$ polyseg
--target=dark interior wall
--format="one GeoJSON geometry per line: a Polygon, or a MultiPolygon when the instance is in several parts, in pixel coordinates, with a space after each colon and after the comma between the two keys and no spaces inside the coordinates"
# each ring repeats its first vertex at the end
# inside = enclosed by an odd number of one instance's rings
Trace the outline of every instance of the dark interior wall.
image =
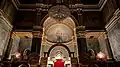
{"type": "MultiPolygon", "coordinates": [[[[16,29],[32,29],[32,27],[36,24],[40,24],[40,22],[37,22],[37,16],[36,12],[32,11],[18,11],[16,17],[16,22],[15,20],[14,26],[16,26],[16,29]]],[[[83,12],[83,22],[86,27],[87,30],[103,30],[104,29],[104,25],[105,25],[103,21],[101,12],[99,11],[93,11],[89,12],[83,12]]],[[[41,19],[42,19],[46,16],[48,12],[41,12],[41,19]]],[[[78,20],[78,16],[77,12],[72,13],[73,16],[78,20]]]]}
{"type": "Polygon", "coordinates": [[[83,15],[83,22],[85,25],[87,30],[103,30],[104,28],[104,24],[101,13],[100,11],[90,11],[88,12],[84,12],[83,15]]]}
{"type": "Polygon", "coordinates": [[[35,27],[36,24],[40,25],[41,24],[41,20],[49,13],[47,11],[41,12],[41,16],[39,18],[38,15],[40,14],[37,14],[37,11],[17,11],[15,23],[13,24],[15,27],[15,29],[25,29],[23,30],[28,29],[32,29],[34,25],[35,27]],[[41,19],[40,20],[40,18],[41,18],[41,19]]]}
{"type": "Polygon", "coordinates": [[[115,0],[107,0],[107,2],[102,11],[103,15],[103,19],[105,23],[108,23],[110,19],[113,15],[113,13],[116,11],[117,7],[118,9],[117,4],[115,0]]]}
{"type": "Polygon", "coordinates": [[[115,0],[118,8],[120,8],[120,0],[115,0]]]}
{"type": "Polygon", "coordinates": [[[3,9],[5,2],[5,0],[0,0],[0,9],[3,9]]]}
{"type": "Polygon", "coordinates": [[[41,38],[33,38],[32,41],[31,52],[38,52],[36,53],[40,54],[41,44],[41,38]]]}
{"type": "Polygon", "coordinates": [[[86,4],[98,4],[100,0],[81,0],[81,3],[86,4]]]}
{"type": "Polygon", "coordinates": [[[35,4],[37,1],[38,0],[19,0],[21,4],[35,4]]]}
{"type": "Polygon", "coordinates": [[[11,23],[11,25],[14,21],[16,12],[16,9],[10,0],[0,0],[1,2],[0,1],[1,5],[0,4],[1,8],[5,14],[4,15],[11,23]]]}
{"type": "Polygon", "coordinates": [[[0,0],[0,7],[2,4],[2,0],[0,0]]]}
{"type": "Polygon", "coordinates": [[[17,11],[16,18],[15,22],[13,24],[15,27],[15,29],[32,29],[32,28],[36,22],[36,12],[30,11],[17,11]]]}

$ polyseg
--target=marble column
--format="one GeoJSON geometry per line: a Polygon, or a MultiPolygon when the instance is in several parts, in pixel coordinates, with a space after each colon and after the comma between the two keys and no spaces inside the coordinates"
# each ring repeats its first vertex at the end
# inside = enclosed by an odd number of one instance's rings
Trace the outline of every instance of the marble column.
{"type": "Polygon", "coordinates": [[[40,27],[41,23],[41,19],[42,21],[41,17],[42,13],[41,14],[42,10],[41,8],[36,8],[36,22],[34,27],[33,25],[33,33],[32,31],[33,35],[32,43],[31,52],[38,52],[36,53],[40,54],[41,43],[42,37],[42,30],[43,32],[41,25],[40,27]]]}
{"type": "Polygon", "coordinates": [[[79,28],[77,30],[77,39],[78,51],[78,55],[80,66],[82,63],[82,65],[87,63],[88,61],[86,60],[89,60],[89,55],[87,53],[87,45],[85,35],[84,36],[85,30],[85,26],[79,26],[79,28]]]}
{"type": "Polygon", "coordinates": [[[119,36],[120,36],[119,32],[120,34],[120,18],[119,20],[120,16],[120,9],[117,9],[114,14],[110,21],[108,23],[105,27],[107,32],[107,36],[109,40],[109,45],[108,45],[111,50],[112,51],[110,51],[112,56],[110,57],[114,56],[113,57],[116,61],[120,61],[120,43],[119,45],[120,41],[119,42],[120,38],[119,36]]]}
{"type": "Polygon", "coordinates": [[[85,26],[79,26],[80,27],[78,32],[77,30],[77,37],[78,49],[79,54],[80,53],[87,52],[87,47],[85,35],[84,36],[85,31],[82,30],[82,28],[83,30],[85,26]],[[81,29],[81,31],[79,30],[81,29]]]}
{"type": "Polygon", "coordinates": [[[86,39],[84,34],[85,32],[85,26],[83,22],[83,14],[82,16],[83,13],[82,8],[77,8],[78,20],[79,26],[77,26],[76,30],[77,28],[77,37],[78,47],[78,51],[81,55],[82,52],[86,52],[87,50],[86,39]]]}
{"type": "Polygon", "coordinates": [[[10,52],[12,48],[12,41],[13,41],[11,37],[12,37],[13,31],[11,31],[9,36],[10,38],[8,43],[7,48],[4,55],[3,60],[7,60],[9,58],[10,52]]]}
{"type": "Polygon", "coordinates": [[[38,52],[36,53],[40,54],[41,47],[41,44],[42,40],[41,42],[42,38],[42,29],[38,29],[37,31],[35,30],[31,33],[33,33],[33,37],[32,42],[31,52],[38,52]]]}
{"type": "Polygon", "coordinates": [[[107,50],[108,50],[109,60],[114,60],[114,58],[110,44],[108,37],[107,30],[106,32],[106,40],[105,38],[106,42],[107,50]]]}
{"type": "Polygon", "coordinates": [[[82,16],[83,13],[82,8],[78,8],[77,11],[78,15],[78,19],[79,27],[78,25],[76,29],[77,35],[77,40],[78,48],[78,52],[79,64],[80,66],[83,65],[89,61],[86,61],[90,58],[88,58],[87,49],[87,44],[86,39],[84,33],[85,35],[85,25],[83,21],[83,14],[82,16]]]}
{"type": "MultiPolygon", "coordinates": [[[[9,41],[10,42],[9,40],[11,35],[10,33],[13,27],[12,26],[8,20],[7,19],[6,17],[5,19],[3,12],[0,11],[0,36],[1,34],[0,39],[0,44],[1,42],[0,47],[1,47],[0,52],[1,50],[0,55],[2,55],[2,59],[7,58],[8,58],[10,51],[8,51],[8,47],[10,46],[9,43],[10,45],[9,41]]],[[[9,49],[11,49],[10,47],[9,49]]]]}

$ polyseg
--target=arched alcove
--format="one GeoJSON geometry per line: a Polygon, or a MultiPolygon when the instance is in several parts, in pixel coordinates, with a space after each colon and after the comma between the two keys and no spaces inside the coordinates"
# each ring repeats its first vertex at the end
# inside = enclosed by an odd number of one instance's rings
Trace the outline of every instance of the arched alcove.
{"type": "Polygon", "coordinates": [[[74,21],[76,21],[70,17],[71,16],[64,18],[66,19],[62,20],[59,21],[53,18],[48,16],[47,18],[46,16],[46,21],[45,19],[43,25],[44,31],[43,31],[45,38],[46,36],[46,40],[50,42],[54,42],[55,43],[59,41],[60,42],[67,42],[71,41],[73,36],[75,36],[74,32],[75,34],[76,25],[74,21]]]}
{"type": "MultiPolygon", "coordinates": [[[[76,18],[72,15],[69,16],[69,17],[73,22],[76,27],[80,25],[79,24],[76,18]]],[[[40,25],[40,26],[44,27],[44,23],[49,17],[48,13],[46,16],[45,14],[45,17],[41,20],[40,25]]]]}
{"type": "Polygon", "coordinates": [[[56,52],[56,49],[61,50],[63,50],[61,48],[65,49],[62,51],[65,51],[66,54],[67,52],[66,57],[71,57],[70,53],[71,53],[69,49],[66,45],[62,44],[54,44],[56,45],[52,45],[48,51],[48,56],[50,56],[50,53],[55,50],[56,52]]]}

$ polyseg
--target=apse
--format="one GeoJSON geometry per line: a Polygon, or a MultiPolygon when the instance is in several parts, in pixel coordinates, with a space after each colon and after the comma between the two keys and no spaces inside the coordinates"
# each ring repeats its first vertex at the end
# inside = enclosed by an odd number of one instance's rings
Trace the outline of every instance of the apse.
{"type": "Polygon", "coordinates": [[[51,57],[55,57],[57,59],[63,59],[65,56],[66,58],[69,57],[69,53],[68,53],[67,49],[61,46],[57,46],[53,48],[50,52],[49,56],[51,57]]]}
{"type": "Polygon", "coordinates": [[[64,43],[69,42],[71,41],[73,36],[74,36],[74,32],[75,26],[74,21],[69,17],[68,17],[61,21],[55,20],[54,18],[48,17],[45,21],[43,25],[44,27],[44,33],[47,41],[55,43],[60,42],[64,43]]]}
{"type": "Polygon", "coordinates": [[[72,38],[73,33],[71,29],[67,26],[63,24],[54,24],[56,25],[52,25],[46,32],[47,40],[53,42],[67,42],[71,40],[72,38]]]}

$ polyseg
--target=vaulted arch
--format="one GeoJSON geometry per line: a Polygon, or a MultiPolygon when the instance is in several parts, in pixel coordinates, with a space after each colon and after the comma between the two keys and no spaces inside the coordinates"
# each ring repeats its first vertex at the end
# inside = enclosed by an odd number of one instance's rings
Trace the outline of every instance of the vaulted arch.
{"type": "Polygon", "coordinates": [[[51,46],[49,50],[48,51],[48,56],[49,56],[52,49],[58,46],[62,46],[63,47],[68,51],[69,55],[70,58],[71,56],[71,54],[69,53],[71,53],[69,48],[65,45],[60,43],[58,43],[56,44],[51,46]]]}

